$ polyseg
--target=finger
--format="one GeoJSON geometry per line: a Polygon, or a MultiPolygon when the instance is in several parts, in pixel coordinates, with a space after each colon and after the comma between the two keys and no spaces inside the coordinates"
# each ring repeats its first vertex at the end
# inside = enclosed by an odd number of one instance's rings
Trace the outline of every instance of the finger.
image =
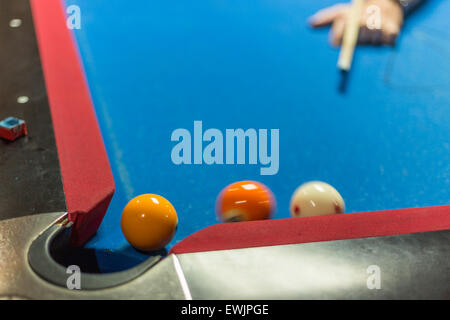
{"type": "Polygon", "coordinates": [[[346,22],[345,18],[339,18],[333,21],[332,27],[330,31],[330,43],[334,46],[339,46],[342,42],[343,34],[344,36],[346,22]]]}
{"type": "Polygon", "coordinates": [[[398,35],[400,31],[400,27],[398,25],[391,23],[387,23],[383,28],[383,32],[382,39],[383,43],[390,45],[394,45],[396,41],[398,35]]]}
{"type": "Polygon", "coordinates": [[[387,32],[383,32],[382,38],[382,42],[385,44],[389,45],[393,45],[397,42],[396,41],[398,34],[396,33],[387,32]]]}
{"type": "Polygon", "coordinates": [[[348,9],[348,4],[344,4],[340,3],[342,4],[337,4],[319,11],[311,17],[309,18],[309,22],[311,26],[316,28],[319,27],[330,25],[335,20],[339,17],[343,15],[348,9]]]}
{"type": "Polygon", "coordinates": [[[358,35],[358,41],[357,39],[358,44],[367,44],[371,43],[371,33],[370,35],[371,30],[364,26],[361,26],[358,35]]]}
{"type": "Polygon", "coordinates": [[[382,43],[383,37],[383,33],[381,29],[370,28],[363,24],[360,28],[360,33],[361,35],[359,43],[362,44],[380,45],[382,43]]]}
{"type": "Polygon", "coordinates": [[[371,30],[370,31],[370,40],[371,44],[376,45],[381,45],[383,42],[383,32],[379,29],[373,29],[371,30]]]}

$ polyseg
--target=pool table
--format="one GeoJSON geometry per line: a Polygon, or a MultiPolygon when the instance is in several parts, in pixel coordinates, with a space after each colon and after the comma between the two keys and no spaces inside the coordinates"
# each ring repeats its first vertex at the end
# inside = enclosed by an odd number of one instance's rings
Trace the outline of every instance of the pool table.
{"type": "Polygon", "coordinates": [[[1,14],[5,21],[21,19],[21,25],[3,23],[0,41],[9,49],[0,56],[8,71],[0,76],[10,85],[1,94],[0,117],[15,116],[27,121],[29,135],[14,142],[1,141],[1,191],[6,195],[0,203],[0,296],[29,298],[204,299],[256,298],[267,299],[359,299],[450,298],[450,110],[450,35],[448,31],[449,2],[431,0],[407,18],[396,46],[357,46],[351,72],[344,78],[336,66],[339,50],[328,45],[326,29],[311,30],[306,21],[310,15],[336,1],[288,0],[121,1],[81,0],[19,0],[5,6],[1,14]],[[130,247],[119,228],[123,208],[133,197],[146,193],[160,194],[169,200],[177,210],[179,223],[175,237],[164,250],[145,254],[130,247]],[[218,194],[226,185],[243,179],[263,182],[274,194],[277,207],[272,220],[222,223],[216,218],[215,205],[218,194]],[[300,184],[313,180],[326,181],[336,188],[345,200],[346,214],[290,218],[289,199],[300,184]],[[81,290],[67,290],[67,266],[76,264],[82,269],[81,290]],[[243,147],[229,148],[229,130],[256,131],[256,139],[243,138],[243,147]],[[190,135],[189,153],[176,154],[179,129],[190,135]],[[209,157],[205,155],[212,138],[204,134],[213,130],[224,138],[209,157]],[[368,283],[372,270],[381,271],[381,288],[372,289],[368,283]],[[26,94],[31,100],[21,105],[15,99],[26,94]]]}

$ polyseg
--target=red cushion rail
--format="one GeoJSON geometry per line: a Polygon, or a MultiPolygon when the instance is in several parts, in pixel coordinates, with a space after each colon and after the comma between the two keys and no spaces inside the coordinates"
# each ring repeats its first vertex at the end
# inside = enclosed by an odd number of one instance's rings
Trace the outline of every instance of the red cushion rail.
{"type": "Polygon", "coordinates": [[[31,0],[33,16],[50,106],[59,158],[69,218],[74,224],[72,235],[72,245],[81,245],[96,232],[103,218],[114,191],[114,181],[84,75],[70,30],[66,26],[66,18],[61,0],[31,0]]]}
{"type": "Polygon", "coordinates": [[[170,252],[177,254],[206,251],[223,250],[313,242],[391,235],[431,231],[450,230],[450,206],[435,206],[381,211],[298,218],[220,224],[211,226],[189,236],[174,246],[170,252]]]}

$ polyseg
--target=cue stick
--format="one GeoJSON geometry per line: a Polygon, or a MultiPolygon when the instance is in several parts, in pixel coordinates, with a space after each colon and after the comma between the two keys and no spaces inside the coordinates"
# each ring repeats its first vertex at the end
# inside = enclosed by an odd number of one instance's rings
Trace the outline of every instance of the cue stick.
{"type": "Polygon", "coordinates": [[[352,61],[354,52],[358,37],[361,14],[363,6],[364,0],[352,0],[352,4],[350,10],[349,19],[345,28],[342,43],[341,49],[337,65],[340,70],[344,71],[349,71],[351,66],[352,61]]]}

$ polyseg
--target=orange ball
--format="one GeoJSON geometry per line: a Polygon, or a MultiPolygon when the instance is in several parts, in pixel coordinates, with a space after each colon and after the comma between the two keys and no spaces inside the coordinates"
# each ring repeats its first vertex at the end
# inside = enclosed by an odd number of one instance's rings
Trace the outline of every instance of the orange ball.
{"type": "Polygon", "coordinates": [[[150,251],[162,249],[171,241],[175,234],[178,223],[178,219],[176,211],[172,204],[168,200],[161,196],[153,194],[143,194],[132,199],[124,208],[121,218],[121,228],[124,235],[128,242],[135,248],[142,251],[150,251]]]}
{"type": "Polygon", "coordinates": [[[221,192],[216,203],[216,209],[219,220],[226,222],[248,221],[270,219],[275,209],[275,199],[269,188],[259,182],[251,181],[240,181],[227,186],[221,192]]]}

